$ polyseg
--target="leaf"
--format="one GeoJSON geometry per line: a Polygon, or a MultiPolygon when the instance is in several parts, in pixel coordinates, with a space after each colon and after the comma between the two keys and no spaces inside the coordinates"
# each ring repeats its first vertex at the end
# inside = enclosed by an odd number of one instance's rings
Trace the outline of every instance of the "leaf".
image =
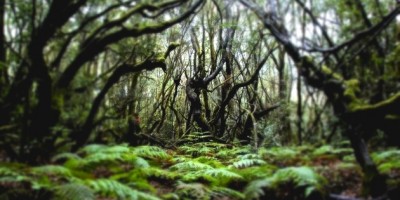
{"type": "Polygon", "coordinates": [[[209,165],[193,161],[185,161],[187,162],[178,163],[170,167],[169,169],[175,171],[184,172],[191,171],[195,171],[209,169],[214,169],[209,165]]]}
{"type": "Polygon", "coordinates": [[[160,147],[154,146],[138,146],[140,147],[135,147],[133,151],[136,155],[144,158],[148,158],[154,160],[167,160],[171,159],[171,156],[162,149],[160,147]]]}
{"type": "Polygon", "coordinates": [[[65,184],[60,186],[56,186],[54,189],[54,194],[56,198],[56,199],[65,200],[78,200],[76,199],[85,200],[96,200],[94,191],[90,188],[82,184],[76,183],[68,183],[70,184],[65,184]]]}

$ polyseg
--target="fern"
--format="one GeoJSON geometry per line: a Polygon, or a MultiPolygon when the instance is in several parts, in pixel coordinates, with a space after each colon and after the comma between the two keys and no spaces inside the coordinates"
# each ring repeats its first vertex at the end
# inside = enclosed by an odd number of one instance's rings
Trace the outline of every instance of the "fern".
{"type": "Polygon", "coordinates": [[[314,150],[312,153],[313,156],[316,157],[324,155],[329,155],[336,156],[340,158],[341,158],[347,155],[351,155],[353,152],[354,151],[350,148],[335,148],[330,145],[324,145],[314,150]]]}
{"type": "Polygon", "coordinates": [[[78,200],[76,199],[83,200],[92,200],[96,199],[94,191],[90,188],[82,184],[76,183],[68,183],[70,184],[65,184],[60,186],[56,186],[54,189],[54,195],[56,199],[65,200],[78,200]]]}
{"type": "Polygon", "coordinates": [[[183,146],[179,148],[179,152],[180,150],[182,153],[190,155],[194,157],[203,156],[205,156],[210,155],[215,153],[215,148],[201,145],[194,145],[190,146],[183,146]]]}
{"type": "Polygon", "coordinates": [[[262,165],[267,163],[263,160],[262,160],[260,155],[252,153],[247,153],[249,154],[239,155],[237,156],[234,162],[230,165],[227,167],[234,168],[238,168],[236,169],[251,167],[249,166],[262,165]]]}
{"type": "Polygon", "coordinates": [[[206,180],[212,183],[214,183],[214,185],[225,185],[230,182],[236,180],[242,180],[243,178],[242,176],[234,172],[232,172],[226,169],[204,169],[206,170],[201,170],[185,174],[182,178],[182,180],[187,182],[200,181],[206,180]]]}
{"type": "Polygon", "coordinates": [[[70,169],[63,166],[55,165],[45,165],[43,166],[35,167],[31,168],[31,172],[35,175],[56,175],[67,178],[73,177],[70,169]]]}
{"type": "Polygon", "coordinates": [[[147,160],[144,159],[140,157],[136,157],[136,159],[134,159],[133,163],[134,167],[139,168],[146,168],[150,167],[150,165],[147,160]]]}
{"type": "Polygon", "coordinates": [[[314,150],[312,154],[315,156],[317,156],[329,154],[333,151],[334,148],[330,145],[324,145],[314,150]]]}
{"type": "Polygon", "coordinates": [[[190,157],[188,157],[180,155],[175,155],[177,156],[173,156],[175,157],[171,159],[172,164],[173,163],[177,163],[186,162],[190,160],[192,160],[192,158],[190,157]]]}
{"type": "Polygon", "coordinates": [[[133,150],[126,146],[122,145],[109,146],[93,144],[84,147],[81,151],[86,153],[86,156],[80,159],[76,160],[68,160],[73,163],[67,163],[68,166],[78,168],[87,168],[91,169],[94,166],[109,165],[121,163],[134,164],[132,165],[143,167],[148,165],[147,161],[145,161],[141,158],[137,157],[133,150]]]}
{"type": "Polygon", "coordinates": [[[240,174],[246,181],[251,181],[255,180],[260,179],[271,176],[276,169],[276,167],[271,165],[264,165],[260,166],[254,166],[241,169],[235,169],[236,173],[240,174]]]}
{"type": "Polygon", "coordinates": [[[139,196],[139,191],[133,189],[126,185],[114,180],[106,179],[99,179],[95,180],[89,180],[85,183],[97,193],[101,194],[103,196],[112,197],[116,197],[120,199],[126,199],[133,200],[140,199],[139,196]]]}
{"type": "Polygon", "coordinates": [[[278,183],[282,182],[286,182],[290,181],[294,182],[296,187],[307,186],[307,185],[312,186],[319,186],[319,184],[323,179],[310,168],[308,167],[287,167],[289,168],[282,169],[277,171],[274,175],[274,182],[278,183]]]}
{"type": "Polygon", "coordinates": [[[224,149],[220,150],[220,151],[216,153],[216,157],[220,159],[229,159],[235,156],[235,153],[230,149],[224,149]]]}
{"type": "Polygon", "coordinates": [[[183,172],[194,171],[209,169],[213,169],[214,168],[209,165],[194,161],[185,161],[187,162],[178,163],[170,167],[169,169],[173,171],[183,172]]]}
{"type": "Polygon", "coordinates": [[[197,172],[199,173],[203,173],[204,175],[208,175],[215,178],[220,179],[242,179],[244,178],[240,175],[234,172],[232,172],[226,169],[206,169],[208,170],[204,170],[197,172]]]}
{"type": "Polygon", "coordinates": [[[398,161],[392,161],[385,163],[379,165],[378,168],[378,169],[380,172],[388,174],[389,173],[393,170],[400,170],[400,160],[396,160],[398,161]]]}
{"type": "Polygon", "coordinates": [[[251,159],[245,159],[237,161],[233,163],[228,167],[233,167],[238,169],[245,168],[252,166],[259,165],[263,165],[267,163],[263,160],[259,159],[253,159],[249,158],[251,159]]]}
{"type": "Polygon", "coordinates": [[[263,179],[261,180],[257,180],[250,182],[248,186],[246,187],[244,191],[245,199],[259,199],[260,197],[265,195],[264,188],[270,188],[272,184],[271,180],[269,179],[263,179]]]}
{"type": "Polygon", "coordinates": [[[115,162],[118,161],[131,162],[135,160],[135,155],[130,148],[125,145],[118,145],[110,146],[98,144],[92,144],[86,146],[82,149],[79,151],[86,153],[87,156],[83,158],[83,159],[81,164],[86,165],[99,165],[103,163],[115,162]]]}
{"type": "Polygon", "coordinates": [[[32,176],[32,180],[30,180],[33,189],[37,190],[42,189],[50,190],[56,185],[60,184],[60,182],[67,181],[71,181],[76,179],[73,175],[70,169],[63,166],[53,165],[43,165],[45,166],[34,167],[30,169],[31,174],[32,176]]]}
{"type": "Polygon", "coordinates": [[[231,149],[222,149],[217,152],[216,157],[222,159],[230,159],[236,157],[238,156],[236,155],[242,155],[251,154],[251,151],[250,146],[245,146],[238,148],[238,147],[231,149]]]}
{"type": "Polygon", "coordinates": [[[274,190],[278,189],[281,185],[293,184],[295,188],[304,188],[304,196],[307,197],[315,192],[322,192],[323,187],[326,182],[326,180],[321,177],[308,167],[289,167],[276,171],[272,177],[254,181],[248,185],[245,191],[246,198],[251,199],[258,198],[263,195],[265,195],[264,188],[267,189],[274,190]]]}
{"type": "Polygon", "coordinates": [[[82,158],[78,155],[74,153],[67,152],[65,153],[58,154],[53,157],[52,158],[51,160],[53,163],[58,162],[64,160],[81,160],[82,158]]]}
{"type": "Polygon", "coordinates": [[[215,168],[224,167],[224,164],[223,164],[217,159],[213,157],[206,156],[203,156],[199,157],[193,160],[204,164],[205,164],[209,165],[215,168]]]}
{"type": "Polygon", "coordinates": [[[393,161],[400,160],[400,150],[396,149],[390,149],[392,150],[387,150],[382,152],[378,152],[374,153],[371,155],[375,163],[376,162],[377,164],[381,164],[385,162],[389,162],[393,161]]]}
{"type": "Polygon", "coordinates": [[[214,198],[218,199],[220,198],[222,199],[228,197],[235,199],[245,199],[245,195],[242,193],[238,191],[225,187],[212,187],[211,189],[212,193],[211,194],[214,198]]]}
{"type": "Polygon", "coordinates": [[[110,146],[104,149],[104,152],[107,153],[130,153],[131,151],[131,149],[127,146],[125,145],[127,144],[122,144],[124,145],[120,145],[110,146]]]}
{"type": "Polygon", "coordinates": [[[260,152],[259,152],[262,157],[271,160],[286,160],[295,158],[298,156],[298,152],[295,150],[290,148],[274,147],[267,150],[265,149],[261,149],[260,152]]]}
{"type": "Polygon", "coordinates": [[[141,157],[146,158],[157,161],[163,161],[170,160],[171,158],[171,156],[162,149],[160,147],[154,146],[141,146],[134,148],[133,152],[138,156],[141,157]]]}
{"type": "Polygon", "coordinates": [[[139,169],[139,172],[146,178],[154,177],[157,178],[165,180],[173,180],[177,178],[178,176],[178,174],[174,172],[172,172],[165,170],[154,167],[151,167],[147,168],[143,168],[139,169]]]}
{"type": "Polygon", "coordinates": [[[14,169],[12,169],[8,167],[6,167],[0,166],[0,176],[19,176],[20,174],[20,172],[18,172],[14,169]]]}
{"type": "Polygon", "coordinates": [[[23,173],[18,170],[12,168],[0,166],[0,183],[6,183],[19,182],[29,180],[31,179],[28,177],[23,173]]]}
{"type": "Polygon", "coordinates": [[[188,199],[199,200],[210,199],[211,194],[211,190],[206,186],[200,183],[188,183],[178,182],[178,183],[176,187],[176,192],[181,199],[188,199]]]}
{"type": "Polygon", "coordinates": [[[93,166],[97,166],[115,164],[121,162],[129,162],[134,163],[136,159],[135,155],[133,154],[129,154],[113,153],[100,152],[92,154],[91,154],[84,158],[78,162],[79,167],[85,167],[90,168],[93,166]]]}
{"type": "Polygon", "coordinates": [[[393,170],[399,170],[400,168],[400,150],[396,149],[391,149],[385,151],[373,153],[372,156],[373,160],[377,163],[378,167],[378,169],[380,172],[388,174],[389,173],[393,170]]]}
{"type": "Polygon", "coordinates": [[[101,144],[89,144],[91,145],[86,145],[86,146],[79,150],[79,152],[82,152],[88,154],[92,154],[103,151],[109,147],[109,146],[101,144]]]}

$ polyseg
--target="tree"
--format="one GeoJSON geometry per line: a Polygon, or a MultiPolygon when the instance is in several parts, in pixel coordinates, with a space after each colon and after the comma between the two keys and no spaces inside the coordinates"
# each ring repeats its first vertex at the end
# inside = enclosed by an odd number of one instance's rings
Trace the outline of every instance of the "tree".
{"type": "MultiPolygon", "coordinates": [[[[151,3],[131,1],[119,1],[113,4],[86,0],[72,1],[58,1],[38,2],[34,1],[29,5],[18,3],[12,3],[8,9],[14,10],[14,15],[10,15],[10,20],[20,21],[21,14],[27,11],[31,14],[28,25],[17,27],[20,33],[16,37],[22,38],[26,35],[26,43],[18,43],[22,51],[15,51],[16,56],[20,56],[22,61],[18,67],[7,93],[1,100],[1,113],[0,126],[4,126],[17,124],[17,131],[20,142],[19,147],[8,147],[11,154],[17,154],[17,159],[34,162],[38,159],[33,155],[47,157],[59,135],[53,129],[60,121],[60,115],[63,111],[63,105],[72,100],[74,95],[74,83],[81,69],[87,67],[106,52],[110,46],[122,41],[127,38],[135,38],[145,35],[159,33],[184,20],[193,14],[197,9],[201,7],[204,1],[168,1],[157,3],[151,3]],[[182,9],[181,14],[171,14],[176,9],[182,9]],[[117,13],[118,8],[126,11],[117,13]],[[165,15],[169,15],[169,19],[165,19],[165,15]],[[25,31],[25,26],[30,27],[25,31]],[[26,49],[25,55],[22,49],[26,49]],[[19,149],[18,153],[14,149],[19,149]]],[[[94,125],[94,121],[102,101],[109,90],[123,75],[144,70],[152,70],[156,68],[166,68],[165,59],[175,46],[173,45],[164,53],[159,53],[151,55],[136,64],[132,64],[128,61],[124,61],[112,70],[100,92],[93,100],[92,105],[84,123],[70,134],[71,138],[76,142],[75,148],[82,146],[88,140],[94,125]]]]}
{"type": "MultiPolygon", "coordinates": [[[[398,116],[400,114],[399,105],[400,94],[396,93],[376,103],[366,103],[363,98],[369,98],[359,96],[363,82],[359,81],[356,74],[351,74],[346,70],[348,60],[340,61],[336,63],[332,63],[325,61],[325,66],[320,66],[316,60],[311,57],[302,54],[300,50],[305,50],[311,52],[324,53],[326,58],[330,56],[335,57],[339,55],[341,51],[345,51],[351,49],[357,53],[353,56],[361,56],[366,45],[380,52],[378,42],[380,33],[387,28],[390,23],[393,22],[400,10],[398,6],[374,25],[366,22],[367,27],[353,37],[341,43],[329,45],[333,47],[322,48],[316,47],[310,49],[298,47],[290,40],[290,36],[285,27],[278,17],[275,8],[269,9],[267,13],[261,7],[251,1],[241,0],[244,5],[254,11],[265,27],[284,48],[287,53],[296,64],[297,68],[308,84],[324,92],[332,106],[336,116],[340,119],[344,127],[346,136],[350,139],[357,160],[361,166],[365,175],[365,188],[367,192],[376,197],[382,195],[386,190],[384,178],[378,172],[373,162],[368,153],[367,147],[363,138],[363,133],[372,131],[379,128],[389,135],[392,134],[384,127],[392,122],[398,120],[396,116],[395,119],[388,117],[393,115],[398,116]],[[335,72],[331,69],[340,69],[341,66],[344,69],[341,73],[335,72]],[[371,126],[370,120],[376,122],[371,126]]],[[[314,20],[314,25],[319,27],[323,33],[325,29],[314,20]]],[[[384,93],[382,85],[378,89],[378,93],[384,93]]],[[[380,67],[385,68],[382,62],[380,67]]],[[[367,21],[369,18],[363,17],[367,21]]],[[[389,55],[379,55],[385,57],[389,55]]],[[[300,4],[306,9],[303,4],[300,4]]]]}

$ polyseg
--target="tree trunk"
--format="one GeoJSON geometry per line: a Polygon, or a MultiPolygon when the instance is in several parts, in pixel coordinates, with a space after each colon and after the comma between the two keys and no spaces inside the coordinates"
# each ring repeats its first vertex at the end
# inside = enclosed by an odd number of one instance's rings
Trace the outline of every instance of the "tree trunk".
{"type": "Polygon", "coordinates": [[[8,80],[7,70],[6,61],[6,50],[5,41],[4,26],[5,8],[5,4],[6,0],[1,0],[0,3],[0,92],[1,90],[0,97],[2,97],[3,96],[5,91],[4,91],[7,87],[9,83],[8,80]]]}

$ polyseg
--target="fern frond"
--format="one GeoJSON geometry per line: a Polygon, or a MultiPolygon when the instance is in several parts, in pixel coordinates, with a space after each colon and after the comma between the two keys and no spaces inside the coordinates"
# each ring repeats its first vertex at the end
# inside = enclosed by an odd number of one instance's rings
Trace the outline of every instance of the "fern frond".
{"type": "Polygon", "coordinates": [[[99,179],[95,180],[87,180],[86,183],[89,187],[93,189],[96,193],[103,195],[101,196],[113,197],[117,197],[121,199],[127,199],[134,200],[139,199],[138,195],[138,191],[131,188],[126,185],[114,180],[106,179],[99,179]]]}
{"type": "Polygon", "coordinates": [[[334,148],[330,145],[324,145],[314,150],[312,153],[314,156],[317,156],[329,154],[333,151],[334,148]]]}
{"type": "Polygon", "coordinates": [[[349,148],[335,148],[330,145],[324,145],[314,150],[312,153],[313,156],[316,157],[324,155],[333,155],[341,158],[347,155],[351,155],[353,153],[353,149],[349,148]]]}
{"type": "Polygon", "coordinates": [[[205,180],[211,183],[214,183],[214,185],[225,185],[230,182],[236,180],[242,180],[243,178],[242,176],[234,172],[232,172],[226,169],[204,169],[206,170],[201,170],[193,172],[190,172],[184,175],[182,178],[183,181],[190,182],[199,181],[199,180],[203,181],[205,180]]]}
{"type": "Polygon", "coordinates": [[[242,159],[261,159],[261,156],[257,154],[251,153],[247,153],[249,154],[239,155],[238,154],[237,159],[241,160],[242,159]]]}
{"type": "Polygon", "coordinates": [[[137,156],[150,159],[153,160],[160,161],[172,159],[170,158],[172,157],[161,148],[156,146],[137,146],[139,147],[135,147],[133,151],[137,156]]]}
{"type": "Polygon", "coordinates": [[[208,169],[212,169],[214,168],[209,165],[194,161],[185,161],[187,162],[178,163],[170,167],[169,169],[173,171],[185,172],[192,171],[196,171],[208,169]]]}
{"type": "Polygon", "coordinates": [[[230,149],[223,149],[221,150],[216,153],[216,157],[223,160],[232,158],[233,156],[234,158],[235,153],[230,149]]]}
{"type": "Polygon", "coordinates": [[[132,151],[126,144],[121,144],[123,145],[118,145],[110,146],[104,149],[104,152],[107,153],[128,153],[132,151]]]}
{"type": "Polygon", "coordinates": [[[54,189],[54,195],[56,199],[63,200],[95,200],[95,194],[93,190],[87,186],[77,183],[68,183],[70,184],[59,185],[61,186],[56,186],[54,189]]]}
{"type": "Polygon", "coordinates": [[[380,152],[376,152],[371,155],[375,163],[379,164],[392,161],[399,160],[400,160],[400,150],[396,149],[390,149],[392,150],[388,150],[380,152]]]}
{"type": "Polygon", "coordinates": [[[236,155],[240,155],[251,154],[251,150],[249,146],[245,146],[238,148],[238,147],[230,149],[226,148],[221,149],[216,153],[216,157],[221,159],[224,160],[234,158],[238,156],[236,155]]]}
{"type": "Polygon", "coordinates": [[[66,152],[64,153],[58,154],[52,157],[51,161],[54,163],[57,162],[64,160],[80,160],[82,159],[79,155],[75,153],[66,152]]]}
{"type": "Polygon", "coordinates": [[[203,156],[210,155],[215,153],[215,149],[211,147],[205,146],[196,145],[193,145],[189,146],[183,146],[179,148],[179,151],[185,154],[190,155],[193,157],[203,156]]]}
{"type": "Polygon", "coordinates": [[[107,164],[116,163],[123,160],[123,155],[119,153],[110,153],[108,154],[103,152],[100,152],[96,153],[90,154],[79,161],[79,165],[82,167],[98,166],[103,164],[107,164]]]}
{"type": "Polygon", "coordinates": [[[385,163],[381,164],[378,166],[378,170],[383,173],[389,173],[393,170],[400,170],[400,160],[396,160],[398,161],[392,161],[385,163]]]}
{"type": "Polygon", "coordinates": [[[327,181],[313,171],[310,167],[289,167],[276,171],[272,177],[267,178],[251,182],[245,190],[246,198],[250,199],[259,198],[259,196],[264,195],[264,189],[271,189],[276,190],[279,186],[289,184],[287,183],[293,184],[295,188],[304,188],[304,196],[307,197],[314,192],[318,192],[322,193],[322,189],[326,182],[327,181]]]}
{"type": "Polygon", "coordinates": [[[107,165],[121,163],[127,163],[135,165],[137,164],[141,164],[145,165],[144,161],[139,159],[135,154],[127,151],[120,151],[121,149],[117,150],[119,151],[114,151],[116,149],[104,149],[103,147],[103,151],[101,151],[94,153],[88,155],[82,159],[77,161],[78,167],[87,167],[89,168],[93,166],[107,165]],[[112,150],[112,151],[108,151],[108,150],[112,150]]]}
{"type": "Polygon", "coordinates": [[[18,172],[14,169],[6,167],[0,166],[0,176],[16,176],[20,175],[20,172],[18,172]]]}
{"type": "Polygon", "coordinates": [[[30,180],[30,178],[28,177],[23,173],[18,170],[6,167],[0,166],[0,183],[7,183],[18,182],[28,180],[30,180]]]}
{"type": "Polygon", "coordinates": [[[251,159],[244,159],[237,161],[233,163],[229,166],[227,167],[233,168],[233,167],[238,169],[245,168],[257,165],[263,165],[267,163],[263,160],[259,159],[253,159],[249,158],[251,159]]]}
{"type": "Polygon", "coordinates": [[[215,168],[225,167],[224,166],[224,164],[223,164],[217,159],[213,157],[205,156],[201,156],[193,160],[204,164],[205,164],[209,165],[215,168]]]}
{"type": "Polygon", "coordinates": [[[218,180],[225,179],[231,179],[229,180],[236,179],[242,179],[244,178],[240,175],[234,172],[232,172],[226,169],[207,169],[205,170],[200,171],[197,173],[203,173],[204,175],[208,175],[215,178],[220,179],[218,180]]]}
{"type": "Polygon", "coordinates": [[[48,176],[49,175],[56,175],[61,176],[65,178],[69,178],[73,176],[70,169],[63,166],[57,165],[45,165],[43,166],[33,167],[31,168],[31,172],[35,175],[43,176],[44,175],[48,176]]]}
{"type": "Polygon", "coordinates": [[[133,164],[135,168],[146,168],[150,167],[150,165],[147,160],[144,159],[140,157],[136,157],[136,159],[134,159],[133,164]]]}
{"type": "Polygon", "coordinates": [[[245,199],[245,195],[242,193],[238,191],[225,187],[213,187],[211,188],[212,192],[211,194],[214,198],[218,199],[219,198],[224,198],[229,197],[235,199],[245,199]]]}
{"type": "Polygon", "coordinates": [[[231,150],[234,155],[241,155],[250,154],[252,151],[251,146],[247,145],[249,146],[243,146],[235,148],[234,148],[231,150]]]}
{"type": "Polygon", "coordinates": [[[179,155],[177,155],[170,161],[173,163],[178,163],[185,162],[191,160],[192,160],[192,158],[179,155]]]}
{"type": "Polygon", "coordinates": [[[259,199],[260,197],[265,195],[264,188],[270,188],[272,184],[272,180],[267,178],[267,179],[256,180],[249,183],[247,187],[246,187],[244,191],[245,199],[259,199]]]}
{"type": "Polygon", "coordinates": [[[138,199],[141,200],[161,200],[160,198],[151,194],[146,193],[144,192],[138,191],[138,199]]]}
{"type": "Polygon", "coordinates": [[[235,172],[241,175],[247,181],[251,181],[255,180],[269,177],[273,175],[273,174],[276,170],[276,166],[268,165],[269,164],[265,165],[259,166],[254,166],[240,169],[236,169],[235,172]]]}
{"type": "Polygon", "coordinates": [[[91,154],[103,151],[108,148],[108,146],[103,144],[90,144],[83,147],[83,148],[78,151],[78,152],[82,153],[91,154]]]}
{"type": "Polygon", "coordinates": [[[198,183],[188,183],[178,182],[178,183],[176,187],[176,192],[180,198],[185,199],[201,200],[206,199],[210,199],[211,194],[211,190],[206,186],[204,184],[198,183]]]}
{"type": "Polygon", "coordinates": [[[263,149],[259,152],[262,157],[267,159],[274,160],[283,160],[292,159],[298,156],[298,152],[297,151],[290,148],[276,147],[272,147],[274,148],[267,149],[263,149]]]}
{"type": "Polygon", "coordinates": [[[162,169],[154,167],[151,167],[147,168],[143,168],[139,169],[140,173],[144,175],[145,178],[148,178],[153,177],[165,180],[175,180],[178,176],[178,174],[174,172],[172,172],[162,169]]]}

